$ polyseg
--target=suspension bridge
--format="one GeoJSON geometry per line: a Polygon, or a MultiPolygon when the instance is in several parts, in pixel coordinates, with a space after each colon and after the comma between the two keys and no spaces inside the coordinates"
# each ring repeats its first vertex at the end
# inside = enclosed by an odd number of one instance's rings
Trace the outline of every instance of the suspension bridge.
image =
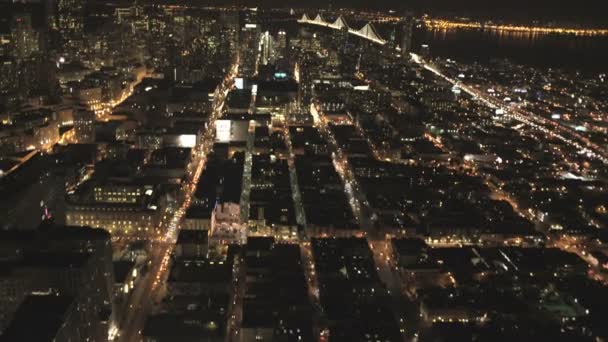
{"type": "Polygon", "coordinates": [[[349,34],[351,34],[378,44],[380,45],[384,45],[388,42],[382,38],[378,33],[373,25],[370,23],[365,24],[363,27],[357,30],[350,27],[348,25],[344,18],[340,16],[333,22],[329,21],[325,21],[320,14],[317,14],[315,18],[311,20],[305,13],[298,21],[298,23],[303,24],[307,24],[325,27],[341,31],[344,30],[348,30],[349,34]]]}

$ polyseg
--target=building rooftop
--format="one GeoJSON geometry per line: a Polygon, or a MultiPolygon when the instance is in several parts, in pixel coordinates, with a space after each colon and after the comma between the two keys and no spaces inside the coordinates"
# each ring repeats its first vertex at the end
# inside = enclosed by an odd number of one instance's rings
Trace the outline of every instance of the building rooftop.
{"type": "Polygon", "coordinates": [[[178,235],[177,244],[186,244],[190,243],[199,244],[206,244],[208,240],[208,230],[201,230],[181,229],[178,235]]]}
{"type": "Polygon", "coordinates": [[[116,284],[124,284],[128,278],[132,271],[136,263],[131,261],[125,260],[113,261],[114,276],[114,280],[116,284]]]}
{"type": "Polygon", "coordinates": [[[25,254],[21,262],[21,265],[26,267],[41,268],[81,268],[89,262],[91,255],[90,253],[70,252],[42,252],[38,251],[25,254]]]}
{"type": "Polygon", "coordinates": [[[224,336],[226,331],[226,322],[224,317],[211,315],[202,315],[198,312],[195,314],[176,314],[166,313],[150,316],[146,320],[142,333],[143,336],[159,341],[178,341],[191,342],[204,340],[224,336]]]}
{"type": "Polygon", "coordinates": [[[224,283],[228,284],[232,278],[232,269],[228,263],[205,260],[191,260],[186,261],[178,261],[171,267],[168,282],[189,282],[212,283],[224,283]]]}
{"type": "Polygon", "coordinates": [[[211,217],[212,208],[197,206],[190,206],[186,211],[185,217],[188,219],[210,219],[211,217]]]}
{"type": "Polygon", "coordinates": [[[50,294],[48,295],[33,295],[27,296],[18,309],[9,325],[0,337],[0,341],[31,341],[48,342],[55,341],[56,336],[66,322],[67,315],[73,302],[72,297],[50,294]]]}

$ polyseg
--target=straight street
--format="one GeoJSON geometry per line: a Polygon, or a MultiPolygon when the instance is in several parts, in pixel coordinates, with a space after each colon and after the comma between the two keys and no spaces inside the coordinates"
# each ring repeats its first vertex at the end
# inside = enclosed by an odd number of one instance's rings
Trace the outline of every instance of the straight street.
{"type": "Polygon", "coordinates": [[[194,156],[187,168],[189,172],[189,180],[182,189],[184,193],[182,197],[183,201],[170,219],[163,221],[160,231],[166,233],[158,239],[153,239],[150,270],[139,283],[130,297],[126,314],[122,314],[124,318],[120,324],[120,341],[129,342],[141,340],[141,332],[144,326],[146,317],[152,313],[155,305],[159,303],[164,296],[165,284],[169,274],[170,266],[170,258],[174,249],[181,222],[186,211],[190,204],[206,162],[206,157],[213,147],[215,136],[215,121],[221,117],[226,97],[232,85],[232,81],[238,70],[238,64],[234,64],[216,91],[208,124],[200,144],[193,149],[194,156]]]}

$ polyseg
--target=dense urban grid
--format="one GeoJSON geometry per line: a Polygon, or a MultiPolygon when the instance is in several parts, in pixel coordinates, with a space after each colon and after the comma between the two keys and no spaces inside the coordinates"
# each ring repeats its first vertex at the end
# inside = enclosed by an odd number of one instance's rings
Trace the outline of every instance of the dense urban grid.
{"type": "Polygon", "coordinates": [[[0,28],[0,253],[0,341],[163,341],[482,341],[513,340],[604,341],[608,336],[608,184],[608,74],[529,66],[503,58],[486,63],[468,62],[433,55],[433,45],[413,40],[414,30],[485,30],[547,35],[602,36],[608,29],[481,22],[390,12],[209,7],[129,2],[87,4],[79,0],[5,3],[0,28]]]}

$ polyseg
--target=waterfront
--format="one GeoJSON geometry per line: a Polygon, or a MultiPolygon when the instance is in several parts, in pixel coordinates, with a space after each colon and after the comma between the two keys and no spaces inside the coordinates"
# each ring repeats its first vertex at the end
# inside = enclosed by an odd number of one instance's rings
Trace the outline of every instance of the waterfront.
{"type": "Polygon", "coordinates": [[[440,57],[451,58],[461,61],[486,63],[493,59],[507,58],[517,63],[540,67],[558,67],[571,70],[578,70],[590,72],[606,72],[607,68],[605,62],[608,58],[608,37],[584,37],[569,35],[544,34],[521,32],[510,32],[468,29],[438,30],[432,30],[421,27],[414,30],[414,46],[418,47],[422,44],[429,44],[432,57],[440,57]]]}

